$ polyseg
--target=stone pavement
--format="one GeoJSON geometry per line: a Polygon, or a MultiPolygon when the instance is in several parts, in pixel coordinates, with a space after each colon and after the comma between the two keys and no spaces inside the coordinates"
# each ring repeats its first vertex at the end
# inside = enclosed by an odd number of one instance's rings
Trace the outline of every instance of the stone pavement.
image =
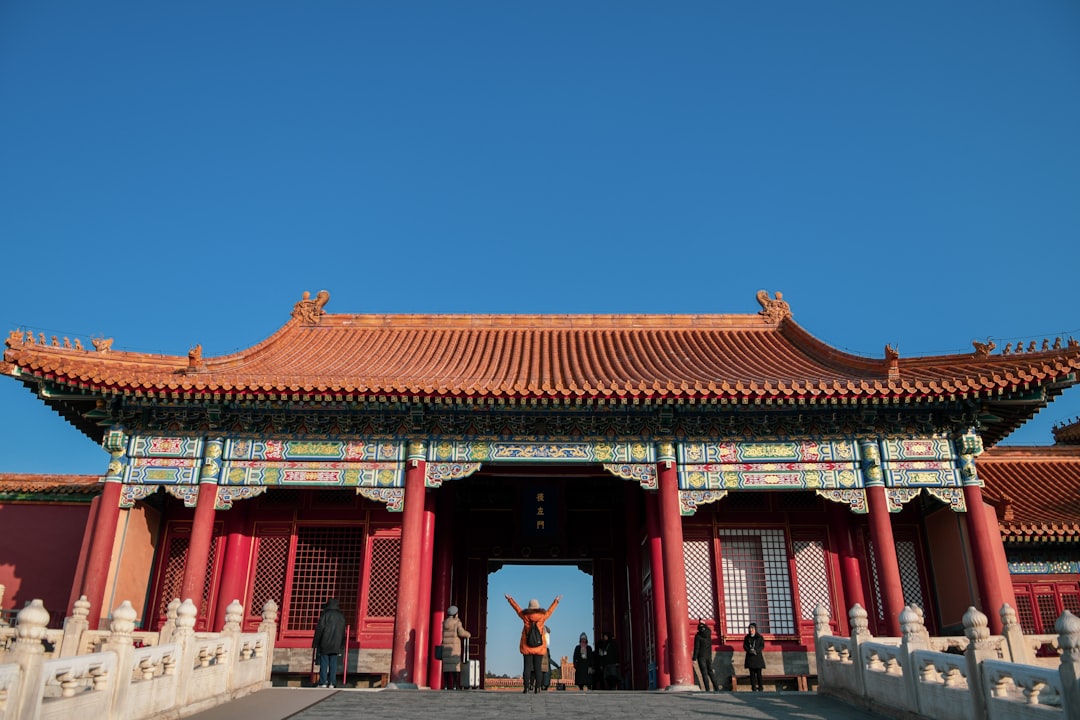
{"type": "Polygon", "coordinates": [[[526,695],[520,692],[488,691],[445,692],[424,690],[342,690],[306,688],[271,688],[193,716],[187,720],[230,720],[236,718],[257,718],[261,720],[338,720],[358,718],[437,718],[441,720],[488,720],[583,717],[596,718],[662,718],[674,720],[689,720],[698,718],[768,720],[864,720],[884,717],[811,692],[719,693],[615,692],[552,692],[526,695]]]}

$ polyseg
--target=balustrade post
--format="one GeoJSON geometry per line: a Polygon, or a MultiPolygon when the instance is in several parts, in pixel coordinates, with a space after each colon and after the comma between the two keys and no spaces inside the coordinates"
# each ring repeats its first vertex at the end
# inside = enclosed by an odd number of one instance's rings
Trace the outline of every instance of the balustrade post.
{"type": "Polygon", "coordinates": [[[987,689],[983,682],[981,668],[982,660],[998,660],[996,648],[990,639],[989,623],[987,616],[972,605],[962,618],[965,636],[970,640],[965,652],[967,667],[967,680],[975,710],[975,717],[983,718],[987,716],[987,689]]]}
{"type": "Polygon", "coordinates": [[[235,599],[224,609],[224,624],[220,635],[231,639],[232,650],[228,665],[228,672],[226,682],[226,690],[231,694],[235,688],[236,668],[243,658],[240,645],[240,638],[244,609],[239,600],[235,599]]]}
{"type": "Polygon", "coordinates": [[[929,634],[925,627],[924,617],[921,608],[917,606],[906,605],[899,615],[899,620],[901,631],[901,649],[902,667],[910,701],[910,710],[917,713],[922,713],[921,695],[919,691],[919,669],[914,666],[913,655],[916,650],[930,650],[929,634]]]}
{"type": "Polygon", "coordinates": [[[855,604],[849,612],[849,622],[851,630],[851,659],[857,670],[857,690],[859,697],[865,698],[866,692],[866,682],[865,677],[866,669],[861,657],[861,644],[871,641],[873,637],[869,630],[868,612],[859,604],[855,604]]]}
{"type": "Polygon", "coordinates": [[[58,657],[69,657],[81,654],[82,642],[82,636],[90,627],[89,616],[91,605],[86,595],[82,595],[73,605],[72,614],[64,620],[63,636],[58,653],[58,657]]]}
{"type": "Polygon", "coordinates": [[[127,698],[131,683],[134,648],[132,634],[136,625],[137,614],[130,602],[125,600],[121,605],[113,610],[110,625],[110,635],[103,644],[102,651],[116,653],[117,661],[114,675],[111,679],[112,689],[110,705],[112,717],[127,717],[127,698]]]}
{"type": "Polygon", "coordinates": [[[181,604],[180,598],[174,598],[168,604],[166,610],[166,620],[159,632],[159,644],[171,643],[176,627],[177,611],[181,604]]]}
{"type": "Polygon", "coordinates": [[[818,676],[820,686],[827,672],[827,667],[825,661],[825,649],[823,646],[822,638],[833,634],[830,622],[830,614],[828,609],[824,604],[820,603],[814,608],[814,613],[815,629],[814,633],[815,639],[815,649],[816,673],[818,676]]]}
{"type": "Polygon", "coordinates": [[[1034,664],[1034,658],[1030,646],[1025,640],[1022,629],[1018,622],[1015,610],[1009,604],[1005,604],[1001,607],[1000,614],[1002,625],[1002,632],[1009,655],[1008,659],[1012,662],[1022,664],[1034,664]]]}
{"type": "Polygon", "coordinates": [[[1061,661],[1059,672],[1064,694],[1062,700],[1065,711],[1064,715],[1071,720],[1080,717],[1080,619],[1066,609],[1056,622],[1054,628],[1059,635],[1059,646],[1061,654],[1061,661]]]}
{"type": "Polygon", "coordinates": [[[14,648],[8,652],[7,662],[18,664],[21,669],[21,679],[18,698],[18,706],[12,716],[21,720],[35,718],[39,714],[42,698],[37,691],[40,681],[45,654],[43,642],[45,638],[50,616],[41,599],[34,599],[17,614],[15,623],[16,637],[14,648]]]}
{"type": "Polygon", "coordinates": [[[189,688],[193,685],[192,681],[194,672],[196,646],[194,629],[198,611],[193,601],[189,598],[183,601],[177,608],[176,626],[172,636],[172,643],[177,646],[177,697],[174,705],[185,706],[189,704],[189,688]]]}
{"type": "Polygon", "coordinates": [[[266,634],[266,645],[264,649],[265,654],[266,668],[264,676],[268,687],[271,680],[273,665],[273,660],[277,629],[278,605],[274,600],[268,600],[264,605],[262,611],[262,621],[258,628],[258,632],[266,634]]]}

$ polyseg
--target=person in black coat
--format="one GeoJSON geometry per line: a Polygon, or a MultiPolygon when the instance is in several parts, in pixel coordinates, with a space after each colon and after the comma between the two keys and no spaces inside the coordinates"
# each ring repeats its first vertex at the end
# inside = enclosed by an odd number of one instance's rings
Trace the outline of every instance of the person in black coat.
{"type": "Polygon", "coordinates": [[[751,691],[763,691],[762,672],[766,665],[763,654],[765,642],[763,638],[757,631],[757,623],[749,623],[748,632],[744,637],[743,644],[745,655],[744,667],[750,670],[751,691]]]}
{"type": "Polygon", "coordinates": [[[713,661],[712,633],[710,628],[704,623],[699,621],[698,630],[694,639],[693,660],[697,662],[701,677],[702,689],[706,692],[710,691],[710,682],[712,692],[719,692],[721,688],[713,672],[713,661]]]}
{"type": "Polygon", "coordinates": [[[608,632],[604,632],[601,641],[596,648],[598,671],[601,677],[598,681],[598,687],[602,689],[613,690],[619,689],[619,657],[618,646],[614,640],[608,632]]]}
{"type": "Polygon", "coordinates": [[[330,598],[324,604],[316,628],[312,645],[319,659],[319,687],[332,687],[335,680],[338,668],[338,660],[344,649],[346,630],[346,619],[340,610],[336,599],[330,598]]]}
{"type": "Polygon", "coordinates": [[[572,659],[575,672],[575,681],[579,691],[585,691],[593,685],[593,675],[595,664],[595,652],[589,644],[585,633],[581,633],[578,644],[574,650],[572,659]]]}

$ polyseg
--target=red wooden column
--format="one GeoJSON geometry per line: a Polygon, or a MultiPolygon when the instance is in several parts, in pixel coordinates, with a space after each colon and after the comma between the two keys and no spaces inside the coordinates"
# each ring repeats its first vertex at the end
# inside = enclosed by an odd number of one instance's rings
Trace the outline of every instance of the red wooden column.
{"type": "Polygon", "coordinates": [[[416,619],[419,606],[420,574],[422,567],[423,524],[425,488],[425,444],[418,442],[409,442],[406,470],[402,536],[397,603],[391,660],[390,679],[392,686],[399,688],[416,688],[414,664],[417,654],[416,619]]]}
{"type": "Polygon", "coordinates": [[[861,564],[855,546],[852,530],[852,513],[844,505],[832,504],[830,508],[830,515],[832,522],[832,536],[836,542],[836,549],[839,560],[841,580],[846,607],[838,608],[839,635],[850,634],[848,611],[856,604],[867,607],[863,590],[863,574],[861,564]]]}
{"type": "MultiPolygon", "coordinates": [[[[242,503],[226,513],[225,547],[218,593],[211,625],[211,630],[221,630],[224,625],[226,609],[234,599],[244,603],[253,541],[249,520],[249,507],[247,503],[242,503]]],[[[245,606],[245,616],[259,615],[261,608],[253,608],[245,606]]]]}
{"type": "Polygon", "coordinates": [[[648,539],[647,544],[651,565],[653,603],[653,624],[655,636],[657,688],[666,688],[670,683],[670,655],[668,651],[668,628],[666,596],[666,586],[663,569],[663,559],[662,542],[660,534],[659,505],[658,494],[649,492],[645,495],[646,520],[648,539]]]}
{"type": "Polygon", "coordinates": [[[93,533],[82,583],[81,595],[85,595],[90,603],[91,611],[88,620],[91,629],[98,629],[101,618],[108,615],[110,611],[103,607],[106,587],[108,580],[120,511],[119,506],[122,486],[120,477],[110,474],[105,480],[102,492],[99,498],[93,533]]]}
{"type": "Polygon", "coordinates": [[[431,650],[434,631],[430,623],[435,517],[435,501],[433,493],[425,491],[422,538],[420,582],[416,626],[416,655],[414,664],[416,684],[421,687],[428,686],[428,657],[433,654],[431,650]]]}
{"type": "MultiPolygon", "coordinates": [[[[217,482],[200,482],[185,567],[181,585],[181,600],[191,599],[199,610],[203,611],[203,598],[206,588],[206,580],[216,515],[215,508],[217,492],[217,482]]],[[[212,608],[205,608],[205,615],[209,621],[212,616],[212,608]]]]}
{"type": "Polygon", "coordinates": [[[127,445],[127,437],[121,428],[113,427],[107,433],[102,446],[110,453],[111,459],[103,481],[104,485],[98,500],[93,529],[82,579],[82,595],[86,595],[91,608],[88,620],[90,629],[98,629],[102,617],[107,617],[112,609],[103,607],[120,513],[122,483],[125,467],[124,457],[127,445]]]}
{"type": "Polygon", "coordinates": [[[880,452],[876,441],[865,441],[860,444],[869,517],[873,551],[883,605],[886,633],[891,636],[900,636],[899,614],[904,608],[903,592],[890,516],[880,461],[880,452]]]}
{"type": "Polygon", "coordinates": [[[658,461],[660,526],[663,548],[663,564],[665,577],[671,683],[665,689],[675,691],[697,690],[691,662],[691,649],[689,645],[688,616],[682,523],[680,508],[677,468],[673,444],[661,444],[658,461]]]}
{"type": "Polygon", "coordinates": [[[1010,591],[1006,597],[1003,580],[1008,575],[999,570],[994,542],[1001,544],[1000,535],[996,523],[992,525],[988,517],[975,464],[975,456],[982,451],[982,440],[975,432],[969,432],[953,440],[958,456],[958,469],[962,479],[964,499],[966,506],[965,519],[969,537],[975,574],[983,611],[988,616],[990,633],[995,635],[1003,632],[1000,612],[1002,605],[1011,600],[1014,608],[1015,602],[1010,591]]]}
{"type": "Polygon", "coordinates": [[[217,482],[220,471],[220,461],[222,446],[222,440],[209,440],[204,451],[203,465],[200,469],[199,486],[187,556],[181,584],[181,601],[191,599],[207,619],[208,624],[213,618],[212,607],[202,608],[203,600],[206,590],[206,580],[216,515],[215,507],[217,500],[217,482]]]}
{"type": "MultiPolygon", "coordinates": [[[[435,536],[437,540],[434,551],[432,584],[431,633],[433,642],[441,642],[442,625],[445,619],[445,611],[450,604],[453,530],[452,499],[451,491],[446,487],[439,489],[437,502],[438,514],[435,527],[435,536]]],[[[433,652],[429,660],[429,686],[435,690],[442,689],[442,662],[434,658],[433,652]]]]}

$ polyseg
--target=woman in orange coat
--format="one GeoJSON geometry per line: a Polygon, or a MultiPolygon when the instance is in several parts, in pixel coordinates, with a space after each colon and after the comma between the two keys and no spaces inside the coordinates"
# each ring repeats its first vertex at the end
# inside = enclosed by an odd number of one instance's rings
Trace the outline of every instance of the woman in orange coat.
{"type": "Polygon", "coordinates": [[[508,593],[506,598],[523,622],[523,628],[519,648],[523,658],[523,670],[524,692],[528,693],[531,687],[536,694],[540,691],[542,662],[546,656],[547,650],[544,632],[544,624],[557,607],[562,595],[556,597],[548,609],[541,608],[537,599],[531,599],[524,611],[520,606],[508,593]],[[530,644],[529,640],[530,630],[534,624],[539,637],[539,644],[530,644]]]}

